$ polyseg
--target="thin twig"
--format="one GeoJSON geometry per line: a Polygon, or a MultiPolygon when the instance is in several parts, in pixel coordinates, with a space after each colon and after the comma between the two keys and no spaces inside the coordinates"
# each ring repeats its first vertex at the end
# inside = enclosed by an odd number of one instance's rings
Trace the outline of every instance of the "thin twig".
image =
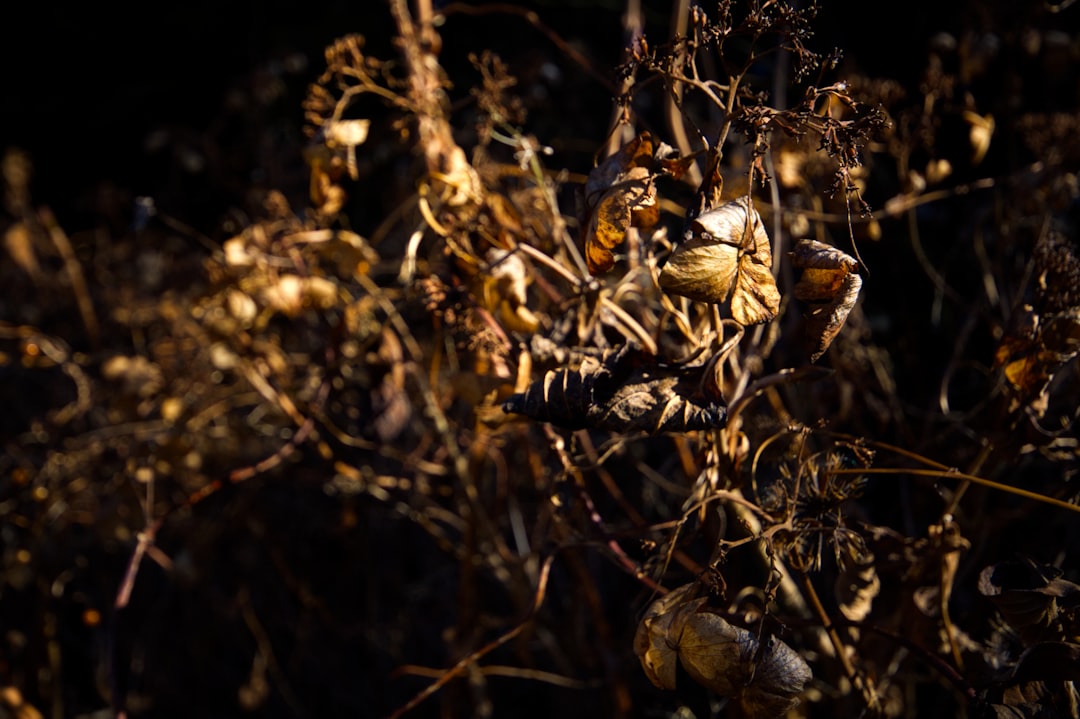
{"type": "Polygon", "coordinates": [[[389,719],[397,719],[413,709],[458,676],[464,673],[468,667],[474,664],[492,651],[512,640],[529,626],[545,599],[549,575],[554,556],[547,556],[541,566],[532,607],[525,618],[514,627],[496,639],[477,650],[470,653],[444,672],[440,678],[424,689],[402,706],[389,715],[389,719]]]}
{"type": "Polygon", "coordinates": [[[1017,487],[1004,484],[973,475],[963,473],[958,471],[946,470],[891,468],[876,468],[844,469],[831,469],[831,473],[837,475],[857,475],[868,474],[891,475],[908,475],[962,480],[1021,497],[1071,511],[1080,513],[1080,505],[1074,504],[1052,497],[1017,487]]]}
{"type": "MultiPolygon", "coordinates": [[[[604,682],[597,680],[583,681],[546,671],[499,665],[486,665],[475,669],[483,676],[493,676],[517,678],[541,682],[565,688],[581,690],[603,688],[604,682]]],[[[439,678],[445,673],[444,669],[426,667],[414,665],[405,665],[397,668],[396,673],[400,675],[408,675],[432,678],[439,678]]]]}
{"type": "Polygon", "coordinates": [[[875,689],[862,673],[855,668],[848,654],[846,646],[840,637],[836,626],[832,621],[821,602],[810,578],[804,572],[798,572],[803,590],[819,618],[833,646],[836,656],[849,680],[862,694],[868,708],[875,712],[879,712],[880,700],[875,689]]]}

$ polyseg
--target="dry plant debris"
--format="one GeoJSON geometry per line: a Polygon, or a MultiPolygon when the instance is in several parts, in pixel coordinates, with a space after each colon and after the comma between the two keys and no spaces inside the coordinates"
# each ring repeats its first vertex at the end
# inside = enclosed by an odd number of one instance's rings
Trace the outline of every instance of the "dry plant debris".
{"type": "MultiPolygon", "coordinates": [[[[397,57],[379,57],[358,33],[333,41],[304,101],[305,176],[299,193],[267,188],[214,240],[143,198],[129,232],[69,229],[32,189],[33,159],[13,148],[3,158],[0,372],[5,377],[0,496],[0,711],[17,716],[318,715],[806,717],[815,716],[1077,716],[1079,569],[1075,548],[1080,474],[1080,281],[1076,111],[1005,113],[1042,86],[1022,73],[1000,83],[990,73],[1001,42],[1047,69],[1062,46],[1045,12],[1025,15],[1028,32],[932,42],[918,84],[868,76],[810,49],[819,8],[811,2],[730,2],[683,7],[664,28],[629,22],[623,61],[604,91],[618,106],[607,136],[588,137],[586,160],[557,166],[577,138],[544,135],[511,64],[481,46],[455,60],[442,40],[488,18],[554,43],[561,63],[605,77],[536,13],[512,6],[387,2],[397,57]]],[[[985,20],[1005,23],[1014,10],[993,2],[985,20]]]]}
{"type": "Polygon", "coordinates": [[[512,395],[505,404],[505,410],[571,429],[593,428],[611,432],[632,433],[643,431],[650,433],[691,431],[722,427],[726,412],[721,399],[707,397],[708,388],[703,385],[704,366],[675,368],[658,366],[655,357],[628,343],[616,353],[602,359],[586,356],[576,370],[562,369],[549,371],[523,393],[512,395]]]}

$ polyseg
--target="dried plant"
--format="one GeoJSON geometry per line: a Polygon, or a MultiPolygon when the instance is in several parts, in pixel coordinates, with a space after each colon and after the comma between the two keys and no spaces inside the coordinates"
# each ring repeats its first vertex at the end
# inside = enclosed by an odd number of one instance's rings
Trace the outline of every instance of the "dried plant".
{"type": "Polygon", "coordinates": [[[1007,120],[957,88],[986,70],[973,43],[932,45],[923,82],[913,91],[845,69],[838,54],[813,51],[816,4],[725,0],[708,7],[677,3],[670,29],[647,31],[633,21],[613,91],[618,111],[590,166],[558,167],[560,138],[539,136],[510,63],[482,46],[453,63],[439,37],[490,13],[554,41],[563,63],[588,63],[535,13],[514,6],[388,2],[398,56],[378,57],[362,34],[334,40],[304,100],[306,207],[271,189],[219,243],[161,212],[133,238],[103,238],[92,254],[31,193],[31,160],[14,150],[3,159],[5,278],[24,301],[2,300],[0,369],[34,401],[21,404],[10,390],[0,506],[0,610],[28,622],[0,642],[0,706],[23,717],[48,696],[54,717],[78,713],[63,703],[61,663],[76,661],[56,622],[100,640],[98,701],[119,716],[159,716],[173,705],[236,714],[421,713],[440,701],[441,716],[549,715],[554,709],[512,701],[505,683],[550,690],[568,716],[1009,716],[1076,715],[1077,601],[1075,534],[1080,275],[1075,226],[1077,147],[1068,115],[1030,112],[1007,120]],[[1020,130],[1038,162],[985,176],[1005,126],[1020,130]],[[190,695],[208,671],[227,689],[204,700],[190,695]],[[941,117],[958,122],[965,140],[950,158],[941,117]],[[393,198],[374,219],[354,211],[356,199],[393,198]],[[961,207],[947,224],[922,210],[961,207]],[[102,561],[111,568],[103,581],[85,569],[102,561]],[[44,645],[37,666],[25,646],[44,645]],[[369,169],[391,157],[394,173],[369,169]]]}

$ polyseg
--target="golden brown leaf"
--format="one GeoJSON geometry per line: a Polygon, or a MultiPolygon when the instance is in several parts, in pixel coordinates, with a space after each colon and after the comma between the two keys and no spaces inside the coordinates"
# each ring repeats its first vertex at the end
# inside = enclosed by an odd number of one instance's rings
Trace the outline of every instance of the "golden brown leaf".
{"type": "Polygon", "coordinates": [[[15,719],[43,719],[43,715],[34,707],[24,700],[18,688],[14,686],[3,686],[0,690],[0,706],[6,710],[5,715],[9,715],[15,719]]]}
{"type": "Polygon", "coordinates": [[[751,325],[769,321],[775,317],[779,307],[780,295],[771,271],[772,259],[770,242],[759,215],[746,198],[740,198],[703,213],[692,220],[683,241],[672,253],[660,274],[659,283],[666,292],[704,303],[722,303],[731,298],[731,316],[742,325],[751,325]]]}
{"type": "Polygon", "coordinates": [[[653,156],[657,165],[661,170],[674,179],[679,179],[683,177],[689,169],[693,166],[696,159],[694,155],[690,155],[685,157],[680,157],[677,150],[666,144],[661,142],[657,147],[653,156]]]}
{"type": "Polygon", "coordinates": [[[332,149],[344,148],[346,152],[346,164],[350,176],[354,181],[359,179],[355,148],[366,141],[370,126],[370,119],[353,119],[351,120],[332,120],[325,126],[326,132],[326,146],[332,149]]]}
{"type": "Polygon", "coordinates": [[[307,308],[328,309],[336,303],[338,296],[338,286],[333,281],[317,276],[303,277],[289,272],[281,275],[271,284],[262,289],[258,296],[264,306],[275,312],[279,312],[289,317],[296,317],[307,308]]]}
{"type": "Polygon", "coordinates": [[[1046,386],[1061,367],[1080,353],[1080,307],[1069,309],[1063,312],[1041,315],[1035,313],[1030,305],[1025,305],[1018,313],[1011,328],[1003,338],[995,354],[995,365],[1002,368],[1006,378],[1013,389],[1024,395],[1040,392],[1046,386]]]}
{"type": "Polygon", "coordinates": [[[1035,281],[1026,302],[1016,310],[995,353],[995,367],[1002,369],[1009,386],[1012,410],[1024,404],[1040,416],[1045,411],[1050,383],[1058,371],[1080,353],[1080,260],[1073,241],[1056,229],[1052,229],[1037,242],[1032,259],[1035,281]]]}
{"type": "Polygon", "coordinates": [[[656,191],[651,170],[653,159],[653,139],[648,133],[642,133],[606,160],[591,172],[586,183],[585,196],[587,217],[585,240],[585,253],[590,272],[596,274],[609,270],[614,264],[614,249],[623,243],[630,227],[648,228],[659,221],[659,210],[656,203],[656,191]]]}
{"type": "Polygon", "coordinates": [[[309,150],[305,155],[311,170],[309,189],[310,202],[322,213],[328,215],[335,215],[340,212],[346,200],[345,190],[338,184],[346,164],[325,146],[318,146],[309,150]]]}
{"type": "Polygon", "coordinates": [[[847,317],[857,300],[862,283],[861,277],[857,274],[858,263],[847,254],[831,246],[813,240],[805,239],[799,241],[790,254],[794,266],[803,270],[802,276],[793,289],[796,298],[813,305],[806,315],[806,336],[810,351],[810,361],[815,362],[822,356],[845,323],[847,317]]]}
{"type": "Polygon", "coordinates": [[[989,148],[995,127],[995,122],[992,115],[981,116],[974,112],[966,111],[962,114],[964,120],[969,126],[969,139],[971,146],[971,160],[973,165],[978,165],[984,158],[989,148]]]}
{"type": "Polygon", "coordinates": [[[491,248],[486,256],[490,269],[481,275],[481,293],[484,305],[499,321],[504,329],[531,334],[537,331],[540,325],[540,318],[527,307],[527,286],[530,278],[526,265],[519,255],[506,250],[491,248]]]}

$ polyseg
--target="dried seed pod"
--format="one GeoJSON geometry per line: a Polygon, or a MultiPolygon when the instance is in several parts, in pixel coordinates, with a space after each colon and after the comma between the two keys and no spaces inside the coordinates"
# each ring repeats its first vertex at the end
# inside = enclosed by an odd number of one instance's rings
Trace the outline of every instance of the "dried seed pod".
{"type": "Polygon", "coordinates": [[[659,284],[668,293],[707,303],[723,303],[730,297],[732,317],[742,325],[752,325],[774,319],[779,308],[780,295],[771,271],[772,259],[770,242],[759,214],[744,197],[702,213],[691,221],[682,241],[674,250],[660,273],[659,284]]]}
{"type": "Polygon", "coordinates": [[[822,356],[845,323],[847,317],[857,300],[862,284],[861,278],[857,273],[858,263],[847,254],[829,245],[809,239],[802,239],[789,254],[794,267],[803,269],[802,276],[792,291],[798,300],[812,304],[812,308],[806,315],[806,338],[810,353],[810,361],[815,362],[822,356]]]}
{"type": "Polygon", "coordinates": [[[763,719],[780,716],[797,704],[799,695],[812,677],[810,668],[797,652],[773,636],[763,641],[754,633],[731,624],[707,606],[705,598],[693,598],[695,584],[688,584],[674,590],[651,605],[635,633],[634,648],[650,681],[662,689],[676,689],[676,660],[680,663],[692,679],[720,695],[738,703],[745,716],[763,719]]]}
{"type": "Polygon", "coordinates": [[[600,359],[586,356],[576,368],[564,368],[548,371],[542,379],[532,383],[525,392],[511,396],[504,405],[504,412],[523,415],[570,429],[592,428],[625,433],[644,431],[651,434],[668,431],[689,431],[721,427],[726,419],[726,408],[720,400],[705,396],[699,389],[703,367],[669,367],[658,364],[655,357],[629,345],[600,359]]]}

